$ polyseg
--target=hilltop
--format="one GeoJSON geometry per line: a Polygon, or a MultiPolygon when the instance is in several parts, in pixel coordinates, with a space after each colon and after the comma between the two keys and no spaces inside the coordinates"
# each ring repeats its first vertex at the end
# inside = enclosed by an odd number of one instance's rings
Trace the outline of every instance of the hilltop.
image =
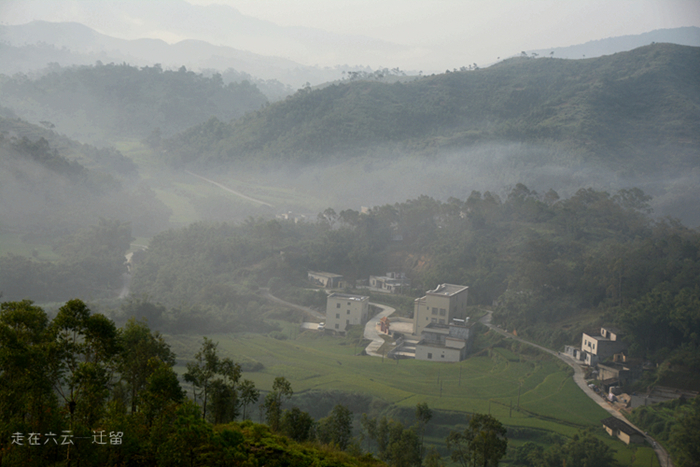
{"type": "Polygon", "coordinates": [[[700,141],[700,92],[696,82],[700,72],[700,48],[662,44],[656,44],[627,52],[586,60],[512,58],[485,69],[451,72],[393,84],[361,80],[338,84],[318,90],[302,89],[294,96],[228,124],[212,120],[182,133],[165,144],[177,163],[208,161],[211,165],[258,160],[311,163],[337,156],[350,157],[384,151],[400,154],[434,155],[489,142],[554,143],[558,149],[555,159],[568,165],[600,160],[610,169],[646,173],[658,170],[663,166],[685,171],[698,165],[700,141]]]}

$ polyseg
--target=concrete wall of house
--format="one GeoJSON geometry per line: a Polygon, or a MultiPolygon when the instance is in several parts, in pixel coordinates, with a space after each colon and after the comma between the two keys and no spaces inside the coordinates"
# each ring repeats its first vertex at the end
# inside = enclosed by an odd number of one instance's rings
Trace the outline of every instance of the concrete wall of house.
{"type": "Polygon", "coordinates": [[[361,297],[331,294],[327,299],[326,322],[325,328],[339,332],[345,332],[348,326],[353,325],[363,325],[368,321],[369,303],[368,297],[361,297]]]}
{"type": "Polygon", "coordinates": [[[460,349],[437,346],[423,345],[420,344],[416,345],[415,358],[419,360],[441,362],[457,362],[461,361],[461,353],[460,349]]]}
{"type": "Polygon", "coordinates": [[[435,294],[427,292],[425,296],[414,301],[414,333],[419,336],[424,328],[432,322],[440,324],[449,324],[452,318],[459,316],[463,317],[466,313],[468,294],[468,288],[465,287],[461,292],[450,295],[435,294]]]}

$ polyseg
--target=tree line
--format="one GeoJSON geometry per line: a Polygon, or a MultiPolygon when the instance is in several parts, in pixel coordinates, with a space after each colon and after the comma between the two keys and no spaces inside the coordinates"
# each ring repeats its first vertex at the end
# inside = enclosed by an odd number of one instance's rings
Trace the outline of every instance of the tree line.
{"type": "MultiPolygon", "coordinates": [[[[259,405],[267,426],[252,424],[247,409],[261,398],[261,391],[249,380],[241,378],[241,365],[228,358],[219,358],[216,344],[206,338],[188,366],[183,380],[191,384],[193,399],[189,401],[173,368],[176,357],[159,332],[153,332],[144,321],[130,320],[121,329],[102,314],[94,313],[78,298],[66,302],[52,320],[29,300],[0,303],[0,464],[5,465],[213,465],[316,465],[324,459],[337,465],[379,465],[368,444],[375,441],[379,459],[392,466],[420,466],[426,454],[421,433],[433,414],[425,403],[416,407],[416,424],[409,427],[392,420],[362,417],[363,435],[357,440],[353,435],[353,414],[344,405],[336,405],[327,416],[317,421],[298,408],[282,409],[293,393],[290,382],[279,376],[259,405]],[[368,452],[362,450],[361,443],[367,440],[368,452]]],[[[472,415],[467,429],[448,439],[463,465],[496,465],[507,449],[506,429],[490,415],[472,415]]],[[[440,465],[440,455],[431,451],[429,465],[440,465]]]]}

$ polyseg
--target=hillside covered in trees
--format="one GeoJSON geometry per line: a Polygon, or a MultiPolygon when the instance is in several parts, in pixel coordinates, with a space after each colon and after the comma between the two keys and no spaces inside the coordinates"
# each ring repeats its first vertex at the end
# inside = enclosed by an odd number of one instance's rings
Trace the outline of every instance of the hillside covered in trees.
{"type": "MultiPolygon", "coordinates": [[[[199,319],[177,325],[177,315],[163,309],[158,317],[178,329],[222,329],[229,318],[239,326],[264,317],[264,308],[255,294],[258,288],[268,285],[274,289],[305,285],[307,270],[324,270],[338,273],[359,284],[371,274],[380,275],[387,271],[403,271],[411,278],[416,296],[442,282],[470,285],[470,305],[496,305],[494,319],[508,329],[517,329],[518,334],[556,348],[579,341],[581,331],[597,324],[617,324],[626,331],[633,355],[661,362],[672,356],[681,367],[700,368],[698,304],[700,297],[700,234],[673,220],[652,221],[647,213],[649,198],[639,190],[624,190],[613,195],[584,188],[570,199],[560,199],[554,191],[540,195],[519,184],[504,201],[490,193],[473,193],[467,200],[451,199],[445,203],[426,197],[373,208],[367,215],[349,209],[336,214],[331,208],[320,214],[317,223],[252,220],[241,225],[200,224],[156,236],[137,264],[132,289],[135,294],[148,294],[151,300],[178,309],[189,306],[200,309],[199,319]]],[[[296,296],[309,304],[316,303],[313,294],[296,296]]],[[[401,308],[409,317],[413,310],[410,302],[401,308]]]]}
{"type": "Polygon", "coordinates": [[[95,66],[51,67],[42,75],[34,79],[22,74],[0,77],[0,104],[12,109],[24,118],[33,121],[46,121],[62,133],[83,141],[108,141],[123,138],[143,139],[154,132],[153,137],[158,138],[160,134],[169,135],[205,121],[214,116],[225,121],[241,117],[245,112],[258,109],[267,102],[266,97],[253,85],[247,82],[225,84],[219,74],[208,77],[181,68],[177,71],[164,70],[158,65],[139,68],[125,64],[102,64],[98,62],[95,66]]]}
{"type": "Polygon", "coordinates": [[[559,145],[559,158],[573,165],[593,160],[602,161],[613,171],[649,173],[660,169],[685,170],[697,166],[700,128],[698,77],[700,73],[700,52],[698,48],[664,44],[656,44],[631,51],[588,60],[536,59],[525,57],[509,59],[492,66],[417,78],[413,81],[390,84],[360,80],[332,85],[319,90],[303,89],[284,101],[250,114],[230,124],[225,119],[211,120],[164,142],[172,164],[206,162],[219,165],[237,162],[299,162],[308,164],[333,156],[379,155],[383,153],[434,155],[447,150],[493,141],[554,142],[559,145]]]}

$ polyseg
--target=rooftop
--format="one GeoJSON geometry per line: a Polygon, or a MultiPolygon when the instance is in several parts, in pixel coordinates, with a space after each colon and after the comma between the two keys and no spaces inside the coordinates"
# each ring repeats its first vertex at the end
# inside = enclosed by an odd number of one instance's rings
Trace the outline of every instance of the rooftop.
{"type": "Polygon", "coordinates": [[[615,417],[610,417],[600,421],[603,425],[610,428],[614,430],[618,430],[626,434],[631,436],[637,434],[643,436],[643,434],[629,425],[623,421],[615,417]]]}
{"type": "Polygon", "coordinates": [[[440,284],[434,290],[430,290],[426,292],[427,294],[447,296],[451,296],[464,291],[468,289],[468,286],[457,285],[451,284],[440,284]]]}
{"type": "Polygon", "coordinates": [[[343,276],[338,274],[325,272],[308,271],[308,275],[309,274],[326,277],[333,278],[339,277],[343,277],[343,276]]]}
{"type": "Polygon", "coordinates": [[[348,294],[338,293],[333,293],[328,296],[328,298],[329,298],[333,297],[343,299],[361,301],[367,300],[370,297],[364,296],[352,295],[348,294]]]}

